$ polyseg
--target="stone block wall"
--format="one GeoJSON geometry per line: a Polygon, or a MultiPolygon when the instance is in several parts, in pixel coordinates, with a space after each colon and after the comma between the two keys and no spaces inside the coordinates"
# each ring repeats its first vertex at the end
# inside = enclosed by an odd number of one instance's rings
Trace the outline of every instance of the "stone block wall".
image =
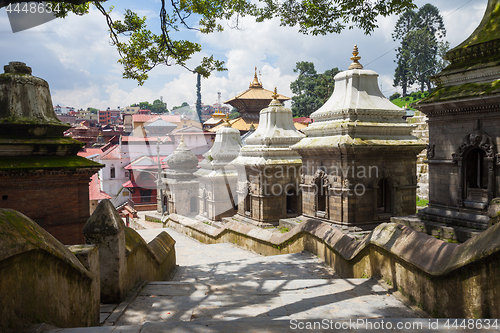
{"type": "Polygon", "coordinates": [[[198,207],[198,201],[199,183],[196,179],[191,181],[187,180],[185,181],[173,181],[169,182],[169,194],[164,194],[169,196],[168,213],[175,213],[187,216],[193,216],[197,214],[199,210],[197,206],[194,211],[191,207],[191,201],[193,197],[196,198],[196,204],[198,207]]]}
{"type": "Polygon", "coordinates": [[[359,153],[355,155],[355,161],[350,155],[321,159],[304,156],[304,182],[301,184],[303,215],[323,219],[343,226],[350,227],[372,228],[377,224],[389,220],[391,216],[397,216],[410,215],[416,213],[416,202],[415,189],[417,185],[415,156],[401,148],[390,147],[386,149],[378,148],[379,154],[365,154],[359,153]],[[381,179],[387,179],[389,183],[391,204],[390,211],[381,213],[377,212],[377,188],[381,179]],[[325,214],[318,214],[317,199],[317,182],[319,170],[323,170],[322,176],[326,185],[328,195],[325,214]]]}
{"type": "Polygon", "coordinates": [[[302,198],[300,186],[301,164],[290,164],[288,165],[267,166],[259,167],[246,167],[246,173],[239,176],[238,185],[238,195],[240,199],[238,206],[238,212],[239,214],[260,222],[273,223],[277,224],[279,219],[298,216],[302,213],[302,198]],[[291,194],[292,189],[294,192],[294,212],[288,212],[287,207],[287,194],[291,194]],[[245,200],[250,200],[250,215],[246,210],[245,200]]]}
{"type": "MultiPolygon", "coordinates": [[[[423,161],[427,159],[427,150],[424,149],[417,157],[417,183],[418,181],[417,196],[421,199],[429,200],[429,180],[428,165],[423,161]]],[[[415,116],[407,118],[408,123],[416,125],[415,129],[411,133],[420,139],[421,139],[427,144],[429,144],[429,131],[427,121],[427,117],[420,111],[415,111],[415,116]]]]}
{"type": "Polygon", "coordinates": [[[47,232],[26,216],[16,211],[8,209],[0,209],[0,280],[0,313],[0,332],[19,332],[35,323],[45,323],[60,327],[94,326],[99,324],[99,288],[99,278],[98,253],[96,246],[73,247],[68,249],[47,232]]]}
{"type": "Polygon", "coordinates": [[[204,176],[199,178],[199,191],[198,195],[199,199],[199,215],[214,221],[219,221],[224,217],[228,217],[232,216],[237,212],[232,205],[238,206],[239,202],[237,191],[237,175],[235,172],[224,177],[223,175],[218,175],[211,177],[204,176]],[[228,184],[229,185],[230,193],[228,190],[228,184]]]}

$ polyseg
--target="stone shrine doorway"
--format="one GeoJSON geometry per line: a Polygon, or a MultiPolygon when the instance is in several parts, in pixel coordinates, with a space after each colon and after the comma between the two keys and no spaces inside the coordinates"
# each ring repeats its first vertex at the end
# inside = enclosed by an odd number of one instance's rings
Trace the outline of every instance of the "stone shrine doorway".
{"type": "Polygon", "coordinates": [[[391,188],[389,180],[390,179],[384,178],[378,182],[378,187],[376,188],[377,204],[376,209],[377,207],[377,214],[390,214],[392,205],[391,194],[391,188]]]}
{"type": "Polygon", "coordinates": [[[286,195],[286,211],[287,215],[297,214],[298,201],[297,194],[295,188],[291,187],[293,188],[288,189],[286,195]]]}

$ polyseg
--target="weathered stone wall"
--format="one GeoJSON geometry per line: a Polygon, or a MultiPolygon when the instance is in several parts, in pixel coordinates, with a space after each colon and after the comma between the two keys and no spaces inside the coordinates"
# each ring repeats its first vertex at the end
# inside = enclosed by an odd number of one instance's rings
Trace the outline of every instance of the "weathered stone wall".
{"type": "Polygon", "coordinates": [[[149,281],[162,281],[168,279],[175,268],[176,264],[175,250],[174,246],[175,242],[172,237],[165,232],[161,233],[148,244],[144,240],[136,231],[127,227],[125,228],[126,258],[126,274],[124,286],[125,291],[130,290],[137,282],[146,280],[149,281]]]}
{"type": "Polygon", "coordinates": [[[494,198],[500,196],[500,161],[497,147],[500,143],[500,137],[497,132],[500,127],[500,119],[497,115],[498,109],[498,101],[484,99],[484,109],[465,112],[470,107],[466,101],[454,102],[454,107],[463,106],[464,112],[452,109],[447,105],[441,105],[430,110],[426,110],[429,114],[428,126],[430,139],[428,156],[429,170],[429,209],[422,211],[422,218],[433,221],[442,222],[452,225],[482,230],[488,228],[488,221],[486,209],[489,201],[494,198]],[[487,181],[479,187],[472,186],[469,190],[467,183],[466,166],[470,157],[467,153],[476,149],[482,151],[485,156],[481,163],[486,166],[487,172],[483,168],[481,172],[486,175],[487,181]]]}
{"type": "Polygon", "coordinates": [[[297,163],[289,163],[289,164],[270,166],[271,165],[258,166],[245,166],[246,171],[243,175],[239,175],[239,189],[240,202],[238,205],[238,213],[257,221],[278,224],[279,219],[298,216],[302,213],[301,200],[301,193],[299,188],[301,171],[300,170],[301,165],[297,163]],[[287,198],[292,190],[294,194],[295,209],[292,213],[287,210],[287,198]],[[247,192],[251,201],[249,206],[245,207],[244,196],[247,192]],[[247,213],[246,208],[250,208],[250,214],[247,213]]]}
{"type": "Polygon", "coordinates": [[[193,212],[190,204],[193,197],[196,198],[196,206],[198,206],[198,196],[199,183],[197,180],[189,181],[191,180],[181,181],[170,181],[169,184],[170,192],[169,196],[168,213],[175,213],[187,216],[195,216],[198,212],[198,207],[193,212]]]}
{"type": "Polygon", "coordinates": [[[148,244],[132,229],[125,226],[117,211],[108,199],[104,199],[99,204],[84,228],[85,239],[87,243],[96,245],[99,250],[99,257],[101,289],[101,303],[114,303],[121,302],[128,292],[137,282],[145,280],[167,280],[176,265],[174,245],[175,241],[164,231],[148,244]]]}
{"type": "MultiPolygon", "coordinates": [[[[428,165],[423,161],[427,159],[426,152],[425,148],[417,157],[417,174],[418,182],[417,195],[420,199],[429,200],[429,192],[428,165]]],[[[415,115],[406,119],[411,124],[416,125],[416,128],[412,132],[416,137],[423,140],[427,145],[429,142],[429,131],[427,123],[427,117],[420,111],[415,111],[415,115]]]]}
{"type": "Polygon", "coordinates": [[[305,155],[303,159],[304,181],[301,185],[303,214],[310,217],[321,218],[343,226],[370,229],[383,221],[388,221],[391,216],[401,216],[414,214],[416,210],[416,202],[415,189],[417,185],[416,180],[416,168],[415,157],[412,152],[400,147],[372,147],[371,152],[363,152],[358,149],[357,153],[349,151],[341,155],[334,155],[329,158],[310,156],[305,155]],[[377,188],[381,179],[387,179],[390,187],[390,209],[385,212],[377,212],[377,188]],[[317,196],[319,178],[324,178],[325,192],[329,194],[324,214],[319,211],[317,196]]]}
{"type": "Polygon", "coordinates": [[[214,221],[219,221],[224,217],[232,216],[237,212],[232,205],[238,206],[237,183],[237,175],[235,171],[225,176],[221,174],[216,175],[212,177],[205,176],[199,178],[199,191],[198,195],[199,199],[199,214],[204,217],[214,221]],[[228,185],[230,191],[228,191],[228,185]]]}
{"type": "Polygon", "coordinates": [[[500,312],[500,224],[495,225],[477,236],[462,244],[447,243],[404,226],[392,223],[384,223],[375,228],[364,240],[357,240],[345,234],[330,224],[312,220],[305,221],[284,234],[271,232],[267,230],[235,222],[229,222],[222,228],[216,228],[191,219],[172,214],[167,222],[168,226],[205,243],[231,242],[237,245],[264,255],[272,255],[298,252],[306,250],[321,258],[343,278],[357,278],[374,276],[383,280],[395,291],[399,291],[434,317],[469,318],[499,318],[500,312]]]}
{"type": "Polygon", "coordinates": [[[60,327],[94,326],[99,324],[99,278],[98,254],[96,246],[85,246],[66,248],[51,235],[26,216],[16,211],[8,209],[0,209],[0,280],[0,332],[19,332],[30,325],[43,322],[60,327]]]}

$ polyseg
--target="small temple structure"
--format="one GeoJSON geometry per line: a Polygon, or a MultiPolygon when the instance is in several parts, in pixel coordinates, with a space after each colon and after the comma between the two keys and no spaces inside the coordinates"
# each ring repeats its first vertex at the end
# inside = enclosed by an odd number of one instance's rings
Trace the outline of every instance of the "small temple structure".
{"type": "Polygon", "coordinates": [[[239,154],[242,144],[239,131],[231,127],[227,117],[224,120],[224,126],[217,131],[214,143],[211,149],[204,155],[205,159],[200,164],[200,169],[194,174],[198,177],[199,185],[199,214],[201,218],[216,221],[220,221],[222,217],[232,216],[237,213],[238,198],[236,190],[238,175],[237,169],[231,163],[239,154]]]}
{"type": "Polygon", "coordinates": [[[76,155],[84,144],[62,134],[71,127],[57,119],[54,111],[48,83],[42,79],[31,75],[33,70],[23,62],[11,62],[4,67],[5,73],[0,76],[0,207],[14,209],[29,217],[45,229],[61,242],[68,245],[77,244],[84,244],[83,227],[90,215],[89,208],[89,183],[92,175],[99,171],[102,165],[76,155]]]}
{"type": "Polygon", "coordinates": [[[405,219],[409,224],[417,229],[432,233],[440,232],[449,235],[444,237],[462,241],[487,228],[491,224],[488,209],[493,199],[500,197],[500,155],[498,148],[500,141],[500,58],[498,54],[500,42],[500,26],[497,21],[500,14],[500,0],[489,0],[483,19],[469,38],[446,54],[446,59],[450,61],[449,65],[435,77],[437,88],[426,98],[414,105],[428,117],[429,139],[426,161],[429,167],[429,206],[417,212],[418,219],[413,218],[405,219]]]}
{"type": "Polygon", "coordinates": [[[195,216],[198,212],[198,182],[197,177],[193,174],[197,171],[198,165],[198,159],[185,143],[182,137],[181,142],[171,155],[161,162],[167,162],[169,169],[163,170],[161,180],[165,184],[165,188],[160,191],[162,191],[161,200],[167,214],[175,213],[185,216],[195,216]]]}
{"type": "Polygon", "coordinates": [[[308,136],[290,148],[301,155],[303,166],[303,176],[300,186],[302,194],[302,213],[306,217],[328,221],[351,231],[371,229],[394,216],[412,214],[416,209],[416,157],[426,145],[410,133],[414,126],[408,124],[403,118],[406,112],[386,99],[380,91],[377,81],[378,74],[371,70],[365,70],[359,62],[357,46],[354,47],[352,62],[347,71],[335,75],[335,90],[327,102],[310,116],[315,121],[302,131],[308,136]]]}
{"type": "Polygon", "coordinates": [[[301,214],[299,187],[301,160],[298,153],[290,149],[289,147],[303,139],[304,135],[296,130],[293,123],[291,110],[283,106],[275,89],[272,100],[267,108],[260,111],[259,125],[255,132],[245,139],[246,145],[242,148],[239,156],[234,160],[233,164],[240,167],[238,178],[238,197],[240,201],[238,205],[238,213],[235,217],[263,227],[277,225],[282,218],[295,217],[301,214]]]}

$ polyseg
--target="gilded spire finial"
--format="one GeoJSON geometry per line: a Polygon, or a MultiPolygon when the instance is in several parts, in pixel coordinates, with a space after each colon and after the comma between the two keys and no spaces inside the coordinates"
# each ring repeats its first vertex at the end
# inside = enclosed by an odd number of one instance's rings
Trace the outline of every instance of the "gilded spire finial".
{"type": "Polygon", "coordinates": [[[254,78],[252,83],[250,83],[249,87],[252,88],[261,88],[263,87],[261,83],[258,78],[257,73],[257,66],[255,66],[255,71],[254,78]]]}
{"type": "Polygon", "coordinates": [[[231,125],[229,121],[229,116],[227,113],[224,119],[223,118],[224,122],[223,126],[226,127],[231,127],[231,125]]]}
{"type": "Polygon", "coordinates": [[[277,92],[277,87],[275,87],[274,90],[273,96],[272,94],[273,99],[276,99],[277,100],[279,96],[279,94],[277,92]]]}
{"type": "Polygon", "coordinates": [[[361,58],[362,57],[358,56],[359,52],[358,51],[357,45],[354,45],[354,48],[352,53],[353,55],[353,57],[349,58],[353,61],[351,64],[348,68],[348,70],[355,69],[363,69],[363,66],[358,62],[361,58]]]}
{"type": "Polygon", "coordinates": [[[183,133],[182,135],[181,133],[181,143],[184,143],[183,133]]]}

